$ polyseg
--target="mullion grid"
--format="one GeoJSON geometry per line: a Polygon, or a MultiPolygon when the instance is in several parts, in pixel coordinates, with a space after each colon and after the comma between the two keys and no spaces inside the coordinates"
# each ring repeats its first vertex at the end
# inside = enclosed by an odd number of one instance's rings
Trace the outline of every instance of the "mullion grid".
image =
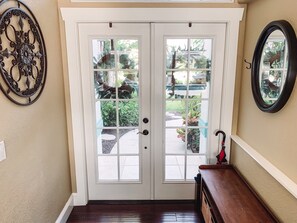
{"type": "MultiPolygon", "coordinates": [[[[138,100],[140,100],[136,98],[134,99],[121,99],[119,100],[118,84],[117,84],[119,80],[119,72],[124,71],[137,72],[140,70],[138,69],[123,69],[119,68],[119,54],[122,52],[116,50],[116,46],[114,50],[115,62],[115,67],[112,69],[104,69],[94,68],[93,66],[93,73],[96,71],[106,72],[110,71],[114,72],[115,76],[115,90],[116,96],[115,98],[101,99],[96,99],[96,103],[98,101],[112,101],[116,103],[116,126],[114,127],[102,127],[102,130],[107,129],[115,129],[116,131],[116,137],[117,153],[115,154],[97,154],[97,157],[101,156],[102,157],[112,157],[116,156],[117,158],[117,180],[100,180],[98,177],[98,180],[103,182],[105,181],[109,182],[111,181],[116,182],[120,182],[122,181],[120,176],[121,170],[121,165],[120,160],[121,156],[135,156],[135,155],[139,156],[139,154],[120,154],[120,142],[119,144],[120,137],[119,139],[121,129],[134,129],[138,127],[136,126],[132,126],[122,127],[120,126],[119,115],[119,102],[138,100]]],[[[115,46],[117,43],[117,39],[113,39],[115,40],[115,46]]],[[[97,161],[98,163],[98,159],[96,159],[97,161]]]]}
{"type": "MultiPolygon", "coordinates": [[[[191,39],[187,37],[187,63],[186,68],[178,69],[166,69],[165,75],[167,72],[182,71],[187,71],[186,82],[187,85],[185,98],[181,99],[166,99],[166,101],[185,101],[185,111],[187,115],[189,111],[189,102],[192,101],[196,101],[197,99],[196,100],[189,97],[189,88],[190,76],[190,72],[195,71],[210,71],[213,69],[211,68],[202,68],[196,69],[190,68],[190,54],[191,50],[190,47],[190,43],[191,39]]],[[[165,158],[167,155],[172,156],[179,156],[183,155],[184,157],[184,172],[183,181],[190,181],[188,180],[187,179],[187,167],[188,159],[186,159],[190,156],[204,156],[207,154],[199,153],[198,155],[194,154],[189,154],[187,148],[185,148],[185,150],[184,154],[177,154],[169,153],[169,154],[165,152],[165,158]]],[[[192,126],[189,128],[188,123],[188,117],[186,114],[185,121],[186,122],[185,126],[176,126],[164,127],[167,129],[185,128],[185,141],[187,147],[188,139],[188,133],[189,129],[209,129],[208,128],[207,126],[192,126]]],[[[203,98],[201,98],[201,102],[202,100],[206,101],[209,101],[209,99],[203,98]]],[[[165,111],[166,113],[166,108],[165,111]]],[[[171,181],[173,180],[168,180],[171,181]]]]}

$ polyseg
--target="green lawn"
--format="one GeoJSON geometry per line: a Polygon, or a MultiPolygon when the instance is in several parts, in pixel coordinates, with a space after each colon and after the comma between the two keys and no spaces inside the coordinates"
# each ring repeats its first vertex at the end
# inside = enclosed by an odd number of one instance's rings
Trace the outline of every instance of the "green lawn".
{"type": "Polygon", "coordinates": [[[166,111],[169,112],[175,112],[184,113],[185,111],[185,102],[183,101],[166,101],[166,111]]]}

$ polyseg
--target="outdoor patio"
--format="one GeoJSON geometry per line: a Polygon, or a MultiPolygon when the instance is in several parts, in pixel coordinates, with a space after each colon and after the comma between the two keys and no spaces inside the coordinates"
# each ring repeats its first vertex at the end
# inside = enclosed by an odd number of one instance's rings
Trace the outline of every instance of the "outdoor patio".
{"type": "MultiPolygon", "coordinates": [[[[193,153],[189,148],[186,152],[188,156],[185,162],[185,151],[186,147],[185,143],[179,138],[177,136],[176,128],[169,128],[166,132],[166,139],[165,178],[169,180],[183,180],[185,173],[185,166],[187,166],[186,177],[187,180],[193,180],[194,176],[197,174],[198,166],[206,163],[206,156],[193,153]]],[[[138,146],[139,144],[138,139],[139,135],[137,134],[138,128],[125,133],[120,137],[119,142],[120,154],[126,154],[120,157],[120,179],[125,180],[138,180],[139,176],[139,159],[137,154],[139,150],[138,146]]],[[[101,180],[117,180],[117,170],[118,172],[117,163],[118,163],[117,156],[102,156],[98,155],[98,173],[101,180]]],[[[102,137],[106,140],[115,140],[114,135],[98,135],[97,141],[98,145],[102,145],[102,137]]],[[[166,126],[177,126],[181,125],[182,119],[179,118],[166,121],[166,126]]],[[[200,154],[206,154],[206,140],[201,139],[200,154]]],[[[118,152],[118,146],[116,142],[109,153],[116,155],[118,152]]],[[[102,148],[98,148],[98,151],[102,151],[102,148]]],[[[102,152],[98,153],[102,155],[102,152]]]]}

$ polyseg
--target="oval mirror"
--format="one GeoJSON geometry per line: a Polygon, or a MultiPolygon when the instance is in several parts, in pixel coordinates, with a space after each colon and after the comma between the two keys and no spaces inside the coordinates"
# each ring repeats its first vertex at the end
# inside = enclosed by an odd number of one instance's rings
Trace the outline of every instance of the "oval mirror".
{"type": "Polygon", "coordinates": [[[252,89],[254,98],[257,105],[263,112],[277,112],[285,105],[293,89],[296,77],[297,69],[297,39],[293,28],[287,21],[281,20],[269,23],[262,32],[258,40],[255,50],[252,63],[252,89]]]}

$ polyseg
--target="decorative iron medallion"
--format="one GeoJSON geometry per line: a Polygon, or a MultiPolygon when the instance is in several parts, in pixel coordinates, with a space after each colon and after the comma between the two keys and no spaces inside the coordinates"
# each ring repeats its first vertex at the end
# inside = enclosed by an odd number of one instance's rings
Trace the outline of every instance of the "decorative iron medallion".
{"type": "Polygon", "coordinates": [[[0,17],[0,71],[1,75],[0,82],[0,88],[9,100],[19,105],[29,105],[35,102],[40,96],[44,87],[46,79],[47,66],[46,51],[42,34],[38,24],[34,16],[28,7],[19,1],[15,1],[18,3],[18,7],[12,7],[7,9],[0,17]],[[21,9],[21,5],[25,10],[21,9]]]}

